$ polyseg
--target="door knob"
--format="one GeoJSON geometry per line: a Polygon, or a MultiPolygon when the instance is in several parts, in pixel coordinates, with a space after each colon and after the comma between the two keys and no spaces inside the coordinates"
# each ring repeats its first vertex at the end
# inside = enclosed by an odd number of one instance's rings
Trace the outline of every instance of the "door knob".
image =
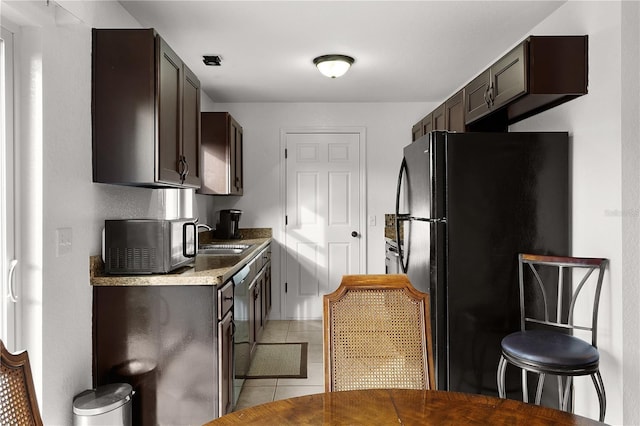
{"type": "Polygon", "coordinates": [[[359,233],[356,231],[352,231],[351,234],[351,236],[355,238],[359,236],[359,233]]]}

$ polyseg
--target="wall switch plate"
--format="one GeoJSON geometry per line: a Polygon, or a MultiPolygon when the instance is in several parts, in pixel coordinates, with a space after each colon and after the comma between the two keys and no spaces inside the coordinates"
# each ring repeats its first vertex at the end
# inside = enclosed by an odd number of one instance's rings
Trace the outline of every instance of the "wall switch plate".
{"type": "Polygon", "coordinates": [[[369,226],[373,227],[376,226],[376,216],[374,215],[370,215],[369,218],[369,226]]]}
{"type": "Polygon", "coordinates": [[[59,257],[68,254],[72,252],[72,228],[58,228],[56,231],[57,240],[56,249],[56,256],[59,257]]]}

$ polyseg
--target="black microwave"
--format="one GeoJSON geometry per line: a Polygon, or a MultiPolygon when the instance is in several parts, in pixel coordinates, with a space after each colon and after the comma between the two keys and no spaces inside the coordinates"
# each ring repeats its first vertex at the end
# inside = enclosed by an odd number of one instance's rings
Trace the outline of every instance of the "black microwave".
{"type": "Polygon", "coordinates": [[[197,219],[178,219],[174,220],[152,219],[124,219],[120,220],[105,220],[105,225],[103,239],[103,258],[105,266],[105,273],[112,274],[138,274],[167,273],[193,262],[197,253],[197,219]]]}

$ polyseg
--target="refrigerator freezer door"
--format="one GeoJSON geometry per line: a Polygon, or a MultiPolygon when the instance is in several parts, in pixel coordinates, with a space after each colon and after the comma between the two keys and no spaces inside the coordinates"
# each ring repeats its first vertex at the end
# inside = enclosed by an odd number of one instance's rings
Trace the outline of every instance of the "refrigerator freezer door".
{"type": "Polygon", "coordinates": [[[406,213],[415,218],[431,218],[431,171],[430,138],[428,134],[404,148],[404,159],[406,162],[406,176],[404,188],[408,208],[406,213]]]}

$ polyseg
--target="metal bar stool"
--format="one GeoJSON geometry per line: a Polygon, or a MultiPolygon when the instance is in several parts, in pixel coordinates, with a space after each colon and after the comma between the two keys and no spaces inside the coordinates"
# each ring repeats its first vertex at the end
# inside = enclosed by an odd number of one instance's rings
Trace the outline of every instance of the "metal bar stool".
{"type": "Polygon", "coordinates": [[[498,366],[497,375],[498,392],[501,398],[506,398],[505,373],[507,362],[522,369],[522,383],[523,401],[528,403],[527,370],[538,374],[535,403],[540,404],[545,376],[549,374],[558,376],[558,406],[567,412],[572,388],[572,377],[590,375],[594,384],[600,404],[599,420],[604,421],[606,409],[606,395],[599,367],[599,353],[597,347],[597,321],[599,300],[607,259],[547,256],[528,254],[519,254],[519,277],[521,330],[504,337],[501,343],[502,353],[498,366]],[[587,320],[578,324],[574,321],[574,310],[578,301],[587,301],[592,311],[590,326],[587,320]],[[591,343],[574,336],[574,332],[591,334],[591,343]]]}

